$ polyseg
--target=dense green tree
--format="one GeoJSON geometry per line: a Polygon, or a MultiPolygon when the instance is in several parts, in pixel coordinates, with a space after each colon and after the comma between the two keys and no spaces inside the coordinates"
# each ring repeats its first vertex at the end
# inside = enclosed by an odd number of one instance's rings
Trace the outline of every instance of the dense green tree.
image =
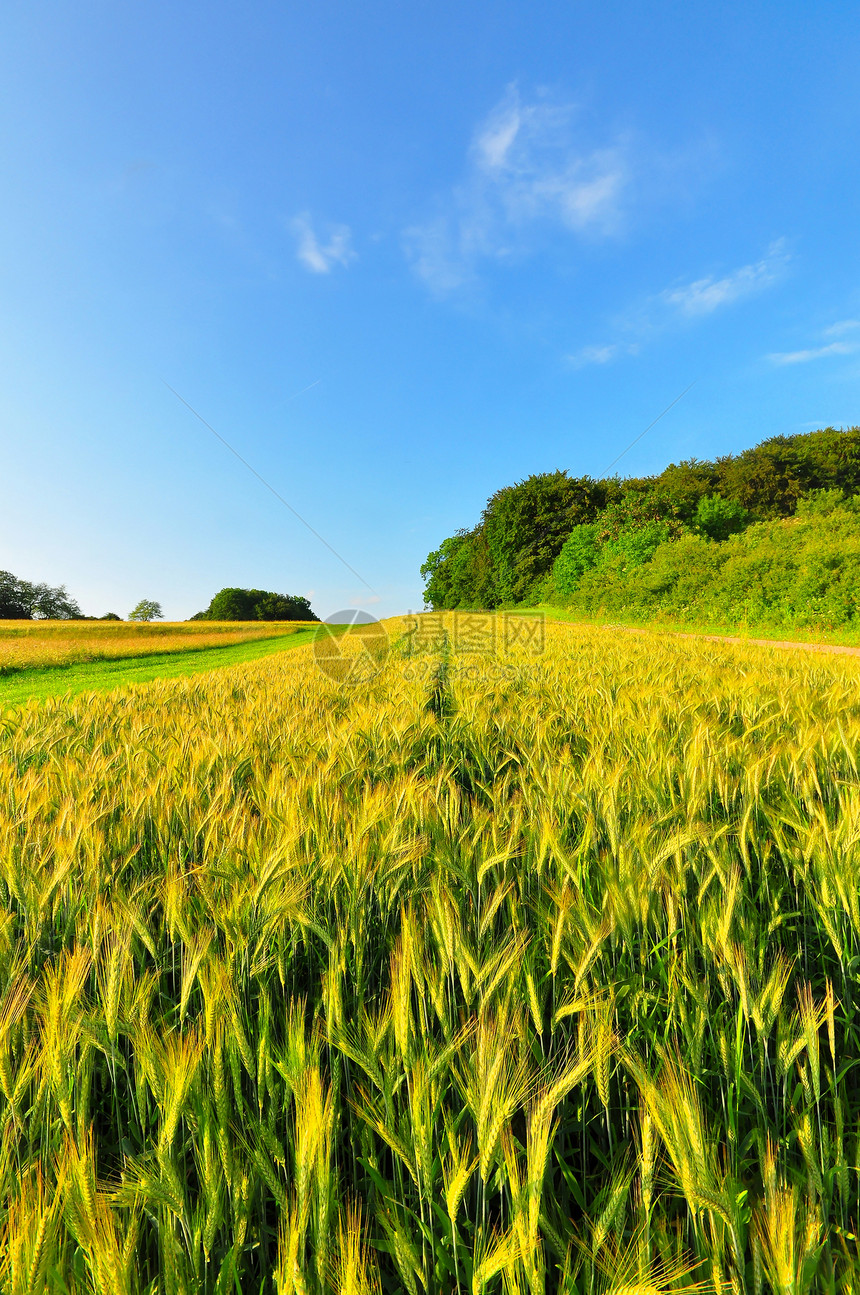
{"type": "Polygon", "coordinates": [[[443,540],[439,548],[429,554],[420,568],[420,573],[425,582],[424,605],[447,608],[452,606],[452,563],[455,555],[464,542],[466,532],[460,532],[443,540]]]}
{"type": "Polygon", "coordinates": [[[545,594],[564,603],[576,592],[586,572],[611,568],[617,572],[640,566],[649,561],[657,549],[667,541],[679,537],[679,524],[671,509],[649,495],[630,495],[602,514],[599,521],[574,528],[554,564],[551,580],[544,588],[545,594]],[[668,517],[660,517],[661,508],[668,512],[668,517]]]}
{"type": "Polygon", "coordinates": [[[719,494],[703,496],[698,503],[695,515],[695,527],[701,533],[714,540],[721,541],[744,529],[748,514],[741,504],[734,500],[725,499],[719,494]]]}
{"type": "Polygon", "coordinates": [[[841,489],[835,488],[831,489],[823,488],[812,492],[805,498],[798,502],[796,516],[826,516],[846,505],[849,510],[856,509],[860,496],[846,498],[845,494],[841,489]]]}
{"type": "Polygon", "coordinates": [[[25,603],[21,588],[22,583],[10,572],[0,571],[0,619],[31,619],[31,614],[25,603]]]}
{"type": "Polygon", "coordinates": [[[76,600],[69,597],[64,585],[54,588],[42,584],[34,586],[35,596],[32,606],[34,619],[86,619],[76,600]]]}
{"type": "Polygon", "coordinates": [[[716,490],[717,476],[715,464],[691,459],[677,464],[671,464],[648,483],[650,488],[656,487],[674,502],[680,518],[689,525],[693,523],[699,501],[716,490]]]}
{"type": "Polygon", "coordinates": [[[318,620],[312,611],[308,600],[300,596],[291,596],[270,592],[252,590],[251,594],[255,597],[255,611],[257,619],[267,621],[318,620]]]}
{"type": "Polygon", "coordinates": [[[191,618],[218,621],[318,621],[306,598],[298,595],[286,595],[263,590],[228,587],[221,590],[214,596],[207,610],[191,618]]]}
{"type": "Polygon", "coordinates": [[[656,522],[667,527],[667,536],[676,537],[685,529],[677,503],[660,484],[651,484],[648,489],[627,489],[616,499],[608,504],[598,516],[599,538],[604,542],[616,540],[623,534],[652,527],[656,522]]]}
{"type": "Polygon", "coordinates": [[[557,569],[557,560],[575,528],[597,523],[597,547],[603,555],[591,564],[595,570],[610,562],[618,566],[647,563],[666,526],[669,539],[679,541],[691,529],[705,539],[724,541],[754,522],[802,514],[808,500],[819,499],[819,511],[860,493],[860,426],[841,430],[827,428],[813,433],[773,437],[748,450],[709,462],[692,459],[671,465],[655,477],[595,481],[587,477],[575,478],[562,471],[535,475],[496,492],[488,501],[479,525],[471,531],[463,530],[443,542],[421,568],[427,582],[425,600],[434,607],[489,607],[520,603],[575,587],[585,568],[575,555],[586,542],[584,536],[572,543],[570,562],[557,569]]]}
{"type": "Polygon", "coordinates": [[[845,431],[829,428],[813,433],[774,437],[736,456],[727,456],[716,461],[717,489],[722,496],[738,501],[757,519],[792,515],[800,498],[816,489],[839,487],[851,495],[860,489],[860,428],[851,428],[845,431]]]}
{"type": "Polygon", "coordinates": [[[0,571],[0,619],[85,619],[77,602],[69,597],[64,586],[54,588],[42,583],[36,584],[16,578],[11,572],[0,571]]]}
{"type": "Polygon", "coordinates": [[[604,543],[600,555],[600,561],[604,564],[612,563],[621,571],[642,565],[650,560],[657,549],[666,542],[678,538],[678,534],[666,520],[650,519],[641,523],[629,525],[621,529],[615,536],[604,543]]]}
{"type": "Polygon", "coordinates": [[[835,628],[860,626],[860,513],[850,500],[825,512],[810,511],[789,519],[772,519],[755,524],[719,543],[691,532],[658,545],[643,565],[625,565],[605,559],[584,574],[564,605],[587,614],[603,614],[651,621],[659,617],[725,625],[744,623],[765,628],[835,628]]]}
{"type": "Polygon", "coordinates": [[[549,572],[564,543],[574,526],[594,520],[617,490],[614,482],[597,482],[588,477],[570,478],[564,470],[551,473],[535,474],[511,487],[497,491],[489,500],[483,514],[483,526],[495,576],[496,595],[500,604],[519,602],[533,594],[549,572]]]}
{"type": "Polygon", "coordinates": [[[219,591],[212,599],[206,613],[206,619],[221,621],[248,621],[256,619],[254,608],[254,603],[249,590],[238,588],[227,587],[219,591]]]}
{"type": "Polygon", "coordinates": [[[600,528],[598,523],[586,523],[574,527],[554,564],[553,571],[553,595],[564,602],[577,588],[583,574],[596,565],[599,560],[602,546],[599,536],[600,528]]]}
{"type": "Polygon", "coordinates": [[[424,598],[426,603],[435,607],[462,608],[494,608],[499,604],[493,567],[485,531],[481,525],[470,531],[462,531],[444,541],[439,550],[430,554],[421,568],[421,573],[427,582],[424,598]]]}

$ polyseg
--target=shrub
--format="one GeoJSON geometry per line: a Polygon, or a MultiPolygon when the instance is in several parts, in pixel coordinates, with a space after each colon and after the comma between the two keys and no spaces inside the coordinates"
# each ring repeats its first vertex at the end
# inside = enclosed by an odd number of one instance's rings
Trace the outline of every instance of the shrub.
{"type": "Polygon", "coordinates": [[[695,516],[695,525],[701,533],[716,541],[725,541],[730,535],[740,532],[746,524],[748,515],[743,506],[736,501],[727,499],[718,494],[702,497],[698,504],[695,516]]]}

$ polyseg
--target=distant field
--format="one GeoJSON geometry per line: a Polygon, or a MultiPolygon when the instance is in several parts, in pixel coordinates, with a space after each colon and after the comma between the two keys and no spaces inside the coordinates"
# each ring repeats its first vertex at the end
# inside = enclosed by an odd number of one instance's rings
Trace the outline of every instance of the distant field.
{"type": "Polygon", "coordinates": [[[0,677],[22,670],[66,666],[82,663],[115,660],[181,651],[198,651],[210,648],[284,637],[306,628],[314,622],[196,622],[162,623],[39,621],[0,620],[0,677]]]}
{"type": "MultiPolygon", "coordinates": [[[[148,645],[143,638],[130,645],[137,649],[122,657],[95,652],[67,661],[58,660],[45,653],[47,664],[0,669],[0,710],[32,699],[43,700],[48,697],[72,696],[83,692],[116,688],[128,684],[148,683],[160,679],[171,679],[255,661],[312,642],[316,626],[292,623],[289,629],[277,625],[264,637],[254,631],[256,627],[244,627],[245,633],[230,632],[212,635],[213,647],[205,634],[165,635],[159,640],[153,636],[148,645]],[[179,643],[179,650],[168,650],[170,642],[179,643]]],[[[96,642],[94,648],[117,646],[122,640],[117,638],[113,644],[96,642]]],[[[8,622],[0,622],[0,645],[4,646],[3,632],[8,622]]]]}

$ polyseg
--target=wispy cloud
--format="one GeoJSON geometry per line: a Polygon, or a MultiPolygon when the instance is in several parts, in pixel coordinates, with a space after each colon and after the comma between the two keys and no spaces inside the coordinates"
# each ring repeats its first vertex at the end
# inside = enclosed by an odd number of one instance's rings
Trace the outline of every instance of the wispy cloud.
{"type": "Polygon", "coordinates": [[[792,351],[777,352],[771,353],[765,357],[770,363],[779,366],[802,364],[832,357],[849,355],[860,351],[860,320],[851,318],[838,321],[818,332],[819,343],[792,351]]]}
{"type": "Polygon", "coordinates": [[[762,258],[718,276],[710,275],[687,282],[678,282],[632,305],[616,318],[610,331],[616,334],[615,339],[583,347],[566,357],[573,368],[607,364],[638,353],[647,341],[669,330],[707,317],[775,284],[783,274],[789,259],[783,240],[773,243],[762,258]]]}
{"type": "Polygon", "coordinates": [[[860,320],[852,319],[848,319],[837,322],[824,330],[824,336],[840,336],[844,334],[860,328],[860,320]]]}
{"type": "Polygon", "coordinates": [[[833,356],[852,354],[860,350],[860,341],[836,341],[824,345],[790,352],[772,353],[767,357],[773,364],[781,366],[806,363],[812,361],[833,356]]]}
{"type": "Polygon", "coordinates": [[[702,316],[762,290],[774,284],[782,273],[788,260],[783,240],[779,240],[770,247],[765,257],[756,262],[741,266],[728,274],[718,278],[710,276],[664,290],[659,296],[659,301],[687,316],[702,316]]]}
{"type": "Polygon", "coordinates": [[[327,227],[328,242],[323,243],[315,232],[309,213],[304,212],[295,217],[291,223],[291,228],[297,239],[297,258],[309,271],[319,274],[327,274],[337,265],[346,266],[357,257],[351,246],[351,231],[347,225],[335,225],[327,227]]]}
{"type": "Polygon", "coordinates": [[[465,179],[440,201],[435,216],[406,230],[403,241],[416,272],[434,293],[444,296],[473,279],[481,259],[502,260],[527,253],[534,245],[541,227],[577,234],[605,235],[620,227],[630,169],[624,145],[620,141],[601,148],[582,148],[573,137],[574,106],[541,98],[526,103],[513,86],[476,130],[468,153],[465,179]]]}
{"type": "Polygon", "coordinates": [[[588,151],[577,149],[571,138],[572,105],[545,102],[523,103],[517,89],[513,87],[476,132],[470,155],[475,176],[481,181],[487,197],[494,197],[513,226],[544,218],[578,231],[594,225],[604,230],[616,224],[619,216],[619,201],[627,174],[619,147],[588,151]]]}
{"type": "Polygon", "coordinates": [[[577,369],[593,365],[606,365],[623,356],[637,354],[640,348],[637,343],[610,343],[610,344],[586,346],[568,356],[568,361],[572,367],[577,369]]]}

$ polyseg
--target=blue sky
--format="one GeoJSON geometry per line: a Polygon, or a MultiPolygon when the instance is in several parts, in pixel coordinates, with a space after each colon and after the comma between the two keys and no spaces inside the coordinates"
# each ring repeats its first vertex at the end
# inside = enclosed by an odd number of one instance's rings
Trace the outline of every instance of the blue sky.
{"type": "Polygon", "coordinates": [[[158,598],[171,619],[193,614],[224,584],[308,593],[321,616],[354,604],[383,615],[421,606],[420,562],[447,534],[476,522],[488,494],[535,471],[599,474],[692,381],[696,385],[616,466],[625,475],[658,471],[670,461],[734,452],[772,435],[860,423],[860,10],[854,3],[550,3],[399,0],[314,5],[8,0],[0,17],[0,448],[0,566],[22,577],[66,584],[88,613],[127,612],[140,597],[158,598]],[[355,570],[352,574],[190,412],[164,384],[176,389],[355,570]]]}

